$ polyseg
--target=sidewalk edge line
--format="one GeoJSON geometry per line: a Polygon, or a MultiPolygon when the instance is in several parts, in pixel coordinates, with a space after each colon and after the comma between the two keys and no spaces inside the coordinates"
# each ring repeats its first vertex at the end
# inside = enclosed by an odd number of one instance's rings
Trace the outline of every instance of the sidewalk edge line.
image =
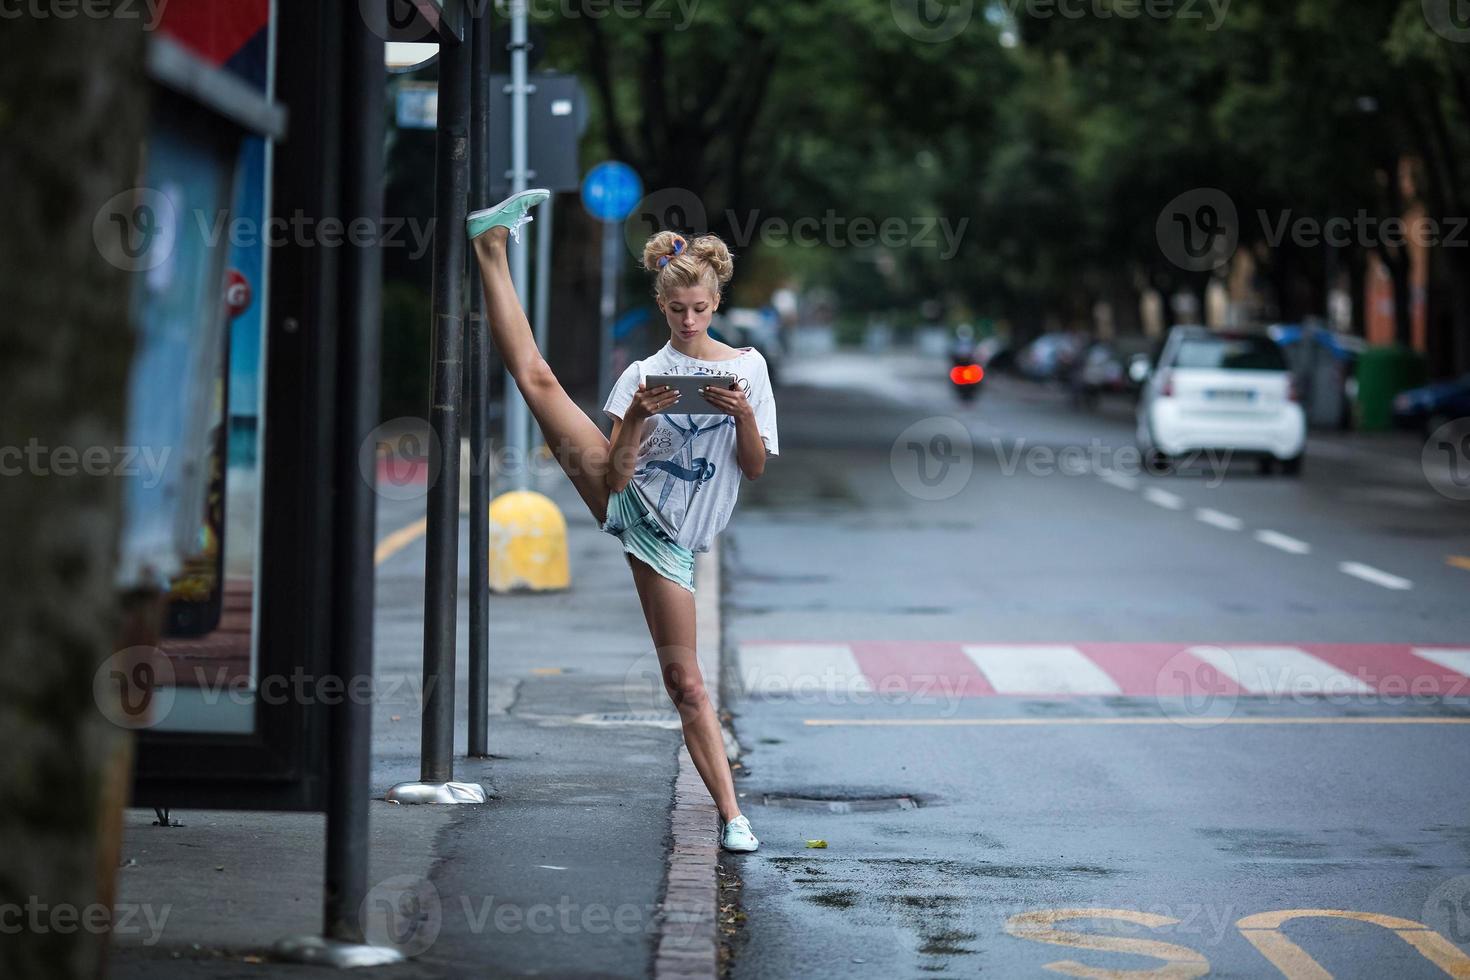
{"type": "MultiPolygon", "coordinates": [[[[661,911],[658,918],[653,975],[654,980],[695,977],[713,980],[718,976],[717,902],[716,864],[719,852],[717,810],[685,746],[681,742],[670,810],[671,847],[666,864],[661,911]]],[[[697,652],[708,692],[717,713],[720,709],[722,650],[719,540],[708,552],[695,555],[697,652]]],[[[721,722],[728,740],[731,733],[721,722]]]]}

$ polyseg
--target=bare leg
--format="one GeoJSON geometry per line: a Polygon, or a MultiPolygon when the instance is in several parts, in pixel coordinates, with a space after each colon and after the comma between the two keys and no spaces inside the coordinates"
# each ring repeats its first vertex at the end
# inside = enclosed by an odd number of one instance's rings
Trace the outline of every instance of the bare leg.
{"type": "Polygon", "coordinates": [[[645,563],[628,555],[642,606],[657,653],[666,690],[679,712],[686,746],[717,807],[721,820],[727,822],[740,814],[731,771],[725,751],[722,733],[713,705],[707,694],[697,659],[694,596],[680,585],[661,576],[645,563]]]}
{"type": "Polygon", "coordinates": [[[605,520],[609,493],[605,480],[610,443],[594,422],[567,395],[536,345],[535,339],[517,296],[506,260],[507,229],[498,226],[471,241],[484,290],[486,313],[493,342],[538,423],[550,449],[599,523],[605,520]]]}

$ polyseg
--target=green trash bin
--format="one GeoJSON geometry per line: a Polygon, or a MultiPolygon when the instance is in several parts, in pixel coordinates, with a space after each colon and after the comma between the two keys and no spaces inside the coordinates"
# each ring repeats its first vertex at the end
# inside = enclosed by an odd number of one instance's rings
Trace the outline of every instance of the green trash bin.
{"type": "Polygon", "coordinates": [[[1424,355],[1394,343],[1379,347],[1369,347],[1358,355],[1357,379],[1358,383],[1357,428],[1363,432],[1385,432],[1394,426],[1394,394],[1424,384],[1424,355]]]}
{"type": "Polygon", "coordinates": [[[1426,366],[1424,357],[1421,353],[1399,345],[1369,346],[1358,357],[1356,368],[1357,389],[1356,416],[1357,428],[1361,431],[1386,431],[1392,427],[1392,402],[1395,395],[1404,390],[1422,385],[1426,379],[1426,366]]]}

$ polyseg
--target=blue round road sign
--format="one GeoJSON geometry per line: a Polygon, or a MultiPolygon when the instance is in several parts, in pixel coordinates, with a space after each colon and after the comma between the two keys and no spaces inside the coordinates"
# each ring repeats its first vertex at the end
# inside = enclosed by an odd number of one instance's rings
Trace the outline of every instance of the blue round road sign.
{"type": "Polygon", "coordinates": [[[599,220],[606,222],[621,222],[630,214],[642,197],[642,183],[636,172],[629,165],[616,161],[606,161],[593,167],[584,178],[581,189],[581,197],[587,211],[599,220]]]}

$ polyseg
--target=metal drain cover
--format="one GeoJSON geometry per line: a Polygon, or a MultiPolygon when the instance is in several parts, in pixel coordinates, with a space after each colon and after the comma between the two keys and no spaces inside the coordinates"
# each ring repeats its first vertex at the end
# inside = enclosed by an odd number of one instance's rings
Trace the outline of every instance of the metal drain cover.
{"type": "Polygon", "coordinates": [[[911,796],[830,798],[811,798],[792,795],[764,794],[762,800],[764,806],[823,811],[836,814],[916,809],[920,804],[911,796]]]}

